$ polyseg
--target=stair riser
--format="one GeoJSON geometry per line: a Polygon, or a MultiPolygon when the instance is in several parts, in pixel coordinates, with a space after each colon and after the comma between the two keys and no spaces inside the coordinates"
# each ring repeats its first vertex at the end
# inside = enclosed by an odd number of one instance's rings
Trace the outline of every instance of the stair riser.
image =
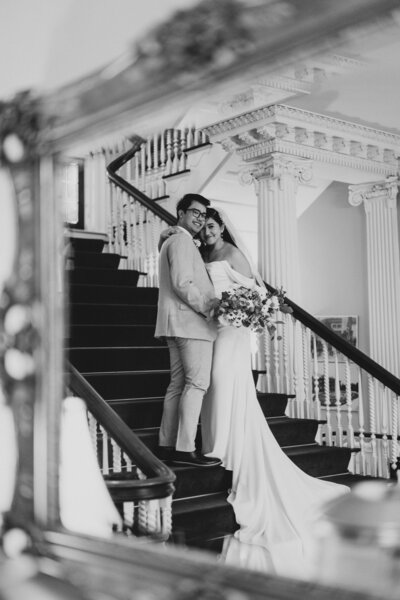
{"type": "MultiPolygon", "coordinates": [[[[311,422],[298,423],[292,424],[289,419],[288,422],[276,424],[272,421],[269,424],[271,430],[278,443],[282,446],[310,444],[314,443],[318,427],[318,423],[309,423],[311,422]]],[[[152,451],[156,451],[158,446],[158,429],[157,431],[145,432],[135,431],[141,439],[152,451]]],[[[199,430],[196,442],[197,447],[201,449],[201,430],[199,426],[199,430]]]]}
{"type": "Polygon", "coordinates": [[[86,252],[101,253],[105,245],[105,241],[100,239],[87,239],[71,238],[70,241],[74,253],[76,254],[82,252],[86,252]]]}
{"type": "Polygon", "coordinates": [[[137,374],[133,375],[129,374],[107,375],[100,374],[85,376],[89,382],[101,395],[104,399],[133,398],[159,396],[164,395],[170,380],[169,373],[159,373],[155,374],[151,373],[147,374],[137,374]]]}
{"type": "Polygon", "coordinates": [[[175,499],[191,497],[210,493],[225,492],[232,486],[232,474],[221,467],[213,468],[203,468],[193,467],[186,470],[178,471],[176,480],[174,497],[175,499]]]}
{"type": "Polygon", "coordinates": [[[71,303],[124,304],[156,305],[158,297],[158,290],[151,288],[137,288],[133,286],[122,286],[118,287],[72,284],[70,287],[70,301],[71,303]]]}
{"type": "Polygon", "coordinates": [[[129,348],[123,349],[74,349],[69,352],[69,359],[74,366],[81,372],[129,371],[136,370],[152,370],[156,364],[158,369],[169,369],[170,364],[168,348],[164,347],[159,347],[155,348],[151,347],[146,348],[145,347],[134,349],[129,348]]]}
{"type": "Polygon", "coordinates": [[[101,323],[114,324],[123,324],[132,325],[136,324],[151,325],[155,325],[157,310],[156,306],[142,306],[112,305],[98,305],[94,304],[80,305],[78,304],[71,307],[70,320],[71,324],[97,324],[101,323]]]}
{"type": "Polygon", "coordinates": [[[119,265],[120,261],[120,256],[116,254],[102,253],[89,253],[85,254],[81,253],[76,253],[72,258],[72,264],[76,267],[80,267],[98,269],[96,268],[111,269],[117,269],[119,265]]]}
{"type": "Polygon", "coordinates": [[[341,453],[327,455],[322,453],[317,456],[314,454],[290,457],[296,465],[308,474],[314,477],[318,477],[343,473],[347,471],[351,454],[349,450],[348,454],[344,452],[339,452],[341,453]]]}
{"type": "Polygon", "coordinates": [[[123,326],[110,326],[106,327],[98,326],[90,326],[80,325],[82,326],[73,325],[70,329],[70,336],[68,342],[68,347],[86,347],[97,346],[112,348],[110,347],[129,346],[157,346],[164,345],[164,343],[154,338],[154,326],[139,326],[135,327],[123,326]]]}
{"type": "Polygon", "coordinates": [[[284,416],[287,405],[287,398],[283,396],[271,396],[259,395],[258,400],[263,413],[267,417],[275,417],[284,416]]]}
{"type": "Polygon", "coordinates": [[[163,404],[162,400],[158,400],[154,401],[149,399],[150,400],[144,400],[134,404],[126,403],[110,402],[110,406],[114,409],[124,422],[132,429],[148,428],[160,425],[162,416],[163,404]]]}
{"type": "MultiPolygon", "coordinates": [[[[135,429],[154,427],[159,427],[161,420],[163,402],[162,398],[152,401],[150,405],[146,400],[144,403],[127,403],[116,405],[113,404],[113,407],[130,428],[135,429]]],[[[271,400],[268,404],[268,410],[271,412],[279,412],[271,409],[274,407],[274,400],[271,400]]],[[[278,402],[279,406],[281,405],[280,399],[278,402]]],[[[273,416],[282,416],[273,414],[273,416]]],[[[267,414],[268,418],[271,415],[267,414]]]]}
{"type": "Polygon", "coordinates": [[[139,278],[139,272],[133,271],[102,269],[76,269],[69,271],[71,285],[72,284],[81,284],[110,285],[121,285],[136,286],[139,278]]]}
{"type": "Polygon", "coordinates": [[[173,529],[175,537],[181,537],[184,543],[188,538],[201,535],[208,531],[216,534],[217,532],[232,533],[237,529],[237,526],[232,508],[227,502],[226,506],[215,508],[211,510],[199,510],[194,513],[176,514],[173,513],[173,529]]]}

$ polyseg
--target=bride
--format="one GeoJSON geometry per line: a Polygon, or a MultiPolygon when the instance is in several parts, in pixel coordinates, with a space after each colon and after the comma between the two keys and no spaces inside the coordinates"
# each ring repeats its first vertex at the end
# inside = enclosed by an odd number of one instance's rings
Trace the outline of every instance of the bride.
{"type": "MultiPolygon", "coordinates": [[[[250,333],[248,329],[219,324],[217,337],[214,347],[210,386],[204,398],[201,418],[203,453],[219,457],[225,469],[232,471],[232,488],[227,499],[233,507],[239,529],[235,534],[235,539],[266,548],[277,561],[303,556],[308,552],[310,544],[310,527],[318,509],[324,502],[349,491],[348,487],[313,478],[302,471],[283,452],[272,433],[259,404],[253,379],[251,363],[250,333]]],[[[231,226],[226,226],[227,218],[214,209],[208,207],[205,225],[200,234],[203,244],[201,251],[217,297],[221,297],[222,292],[238,285],[253,288],[263,282],[246,255],[246,250],[231,226]]]]}

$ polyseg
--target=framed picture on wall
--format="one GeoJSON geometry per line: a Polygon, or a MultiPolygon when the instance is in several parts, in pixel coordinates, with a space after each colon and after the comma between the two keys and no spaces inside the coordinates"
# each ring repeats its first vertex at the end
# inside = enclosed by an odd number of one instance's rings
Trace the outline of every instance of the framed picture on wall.
{"type": "MultiPolygon", "coordinates": [[[[321,321],[324,325],[353,345],[357,347],[358,345],[358,316],[350,315],[352,316],[316,316],[317,319],[321,321]]],[[[318,360],[323,360],[323,347],[321,341],[317,338],[316,345],[317,356],[318,360]]],[[[334,354],[332,346],[328,344],[328,355],[330,361],[334,361],[334,354]]],[[[313,348],[312,353],[313,355],[313,348]]]]}

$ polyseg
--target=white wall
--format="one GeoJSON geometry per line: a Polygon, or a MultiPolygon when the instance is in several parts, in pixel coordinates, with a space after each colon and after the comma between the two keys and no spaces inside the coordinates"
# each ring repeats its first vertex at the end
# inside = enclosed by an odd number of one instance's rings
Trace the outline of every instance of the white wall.
{"type": "Polygon", "coordinates": [[[368,322],[366,231],[364,207],[352,208],[348,202],[347,184],[333,182],[299,219],[299,250],[301,270],[302,294],[301,306],[314,315],[359,315],[359,348],[367,354],[369,349],[368,322]]]}

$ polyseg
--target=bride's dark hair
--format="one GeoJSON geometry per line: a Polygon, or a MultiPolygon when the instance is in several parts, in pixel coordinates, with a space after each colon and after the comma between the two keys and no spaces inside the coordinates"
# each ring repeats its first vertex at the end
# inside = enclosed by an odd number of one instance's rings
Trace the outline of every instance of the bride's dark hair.
{"type": "Polygon", "coordinates": [[[207,206],[206,215],[206,220],[210,218],[216,221],[219,226],[224,226],[224,230],[222,234],[222,239],[227,242],[232,244],[233,246],[237,247],[237,246],[219,213],[216,209],[207,206]]]}

